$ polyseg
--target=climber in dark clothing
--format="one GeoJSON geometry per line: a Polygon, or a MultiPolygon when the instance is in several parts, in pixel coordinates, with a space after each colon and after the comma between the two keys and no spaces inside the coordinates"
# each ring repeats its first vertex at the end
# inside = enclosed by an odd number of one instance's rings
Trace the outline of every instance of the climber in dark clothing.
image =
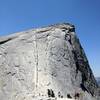
{"type": "Polygon", "coordinates": [[[48,97],[55,97],[55,95],[52,89],[48,89],[48,97]]]}
{"type": "Polygon", "coordinates": [[[74,97],[75,97],[75,100],[78,99],[79,100],[80,96],[79,92],[78,94],[77,92],[74,97]]]}
{"type": "Polygon", "coordinates": [[[67,94],[67,98],[71,98],[70,99],[72,98],[70,94],[67,94]]]}

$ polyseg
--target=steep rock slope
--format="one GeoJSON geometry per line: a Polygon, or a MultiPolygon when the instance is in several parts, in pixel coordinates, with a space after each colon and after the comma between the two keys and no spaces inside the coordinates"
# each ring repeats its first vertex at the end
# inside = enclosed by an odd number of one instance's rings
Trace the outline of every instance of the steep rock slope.
{"type": "Polygon", "coordinates": [[[75,98],[79,98],[82,100],[96,100],[97,94],[97,90],[98,86],[96,82],[92,72],[89,66],[88,61],[82,48],[80,44],[79,40],[75,34],[75,28],[72,24],[65,23],[63,24],[52,25],[47,27],[30,30],[10,35],[5,37],[1,37],[0,40],[0,100],[50,100],[50,98],[54,100],[67,100],[67,98],[73,99],[75,98]]]}
{"type": "Polygon", "coordinates": [[[98,96],[99,94],[98,100],[100,100],[100,77],[96,77],[97,82],[99,86],[98,91],[98,96]]]}

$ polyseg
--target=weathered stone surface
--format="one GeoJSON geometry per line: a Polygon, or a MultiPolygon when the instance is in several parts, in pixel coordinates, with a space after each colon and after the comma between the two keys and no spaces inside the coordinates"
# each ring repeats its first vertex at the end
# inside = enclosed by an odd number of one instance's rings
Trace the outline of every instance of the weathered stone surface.
{"type": "Polygon", "coordinates": [[[73,25],[66,23],[62,24],[60,24],[48,26],[49,27],[35,29],[10,35],[5,37],[1,37],[0,40],[0,100],[67,100],[68,97],[72,99],[80,97],[80,100],[96,100],[97,94],[97,90],[98,86],[96,82],[92,72],[89,66],[88,61],[76,35],[75,34],[75,28],[73,25]]]}
{"type": "Polygon", "coordinates": [[[98,91],[98,96],[99,94],[98,99],[99,100],[100,100],[100,77],[96,77],[97,82],[99,86],[98,91]]]}

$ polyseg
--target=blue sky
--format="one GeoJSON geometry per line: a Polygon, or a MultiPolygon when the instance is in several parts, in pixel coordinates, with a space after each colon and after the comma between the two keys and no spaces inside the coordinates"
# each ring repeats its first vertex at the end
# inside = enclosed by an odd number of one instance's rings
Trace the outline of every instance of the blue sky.
{"type": "Polygon", "coordinates": [[[76,32],[80,40],[82,45],[85,50],[87,56],[91,67],[95,75],[96,76],[100,76],[100,53],[100,0],[0,0],[0,35],[7,35],[12,33],[21,31],[29,29],[36,27],[46,26],[52,24],[57,23],[68,22],[74,24],[76,27],[76,32]]]}

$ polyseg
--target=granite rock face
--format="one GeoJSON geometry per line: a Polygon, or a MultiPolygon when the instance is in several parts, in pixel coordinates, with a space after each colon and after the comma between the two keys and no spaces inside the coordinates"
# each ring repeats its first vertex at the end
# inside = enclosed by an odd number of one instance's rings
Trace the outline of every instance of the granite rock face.
{"type": "Polygon", "coordinates": [[[83,49],[79,41],[79,40],[75,34],[75,28],[72,24],[65,23],[63,24],[52,25],[47,27],[29,30],[24,32],[16,33],[8,36],[2,37],[0,39],[0,100],[67,100],[68,97],[72,100],[76,98],[80,98],[80,100],[97,100],[98,91],[97,90],[98,86],[94,77],[83,49]]]}
{"type": "Polygon", "coordinates": [[[100,100],[100,77],[96,77],[97,82],[99,86],[98,91],[98,96],[99,94],[98,99],[99,100],[100,100]]]}

